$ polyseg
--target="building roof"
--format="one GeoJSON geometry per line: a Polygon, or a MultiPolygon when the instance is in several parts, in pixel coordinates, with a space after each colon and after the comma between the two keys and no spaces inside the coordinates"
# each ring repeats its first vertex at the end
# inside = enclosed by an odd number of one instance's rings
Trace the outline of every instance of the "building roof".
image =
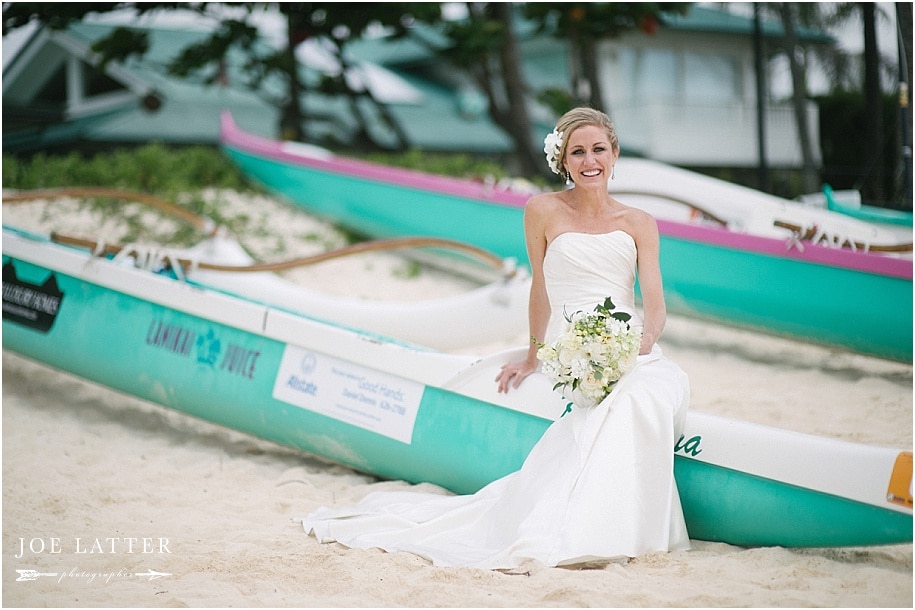
{"type": "Polygon", "coordinates": [[[144,28],[150,42],[148,51],[142,59],[132,58],[122,63],[112,63],[100,71],[91,48],[92,44],[112,31],[113,25],[74,23],[64,31],[39,28],[4,68],[3,89],[3,150],[25,150],[45,148],[81,140],[111,142],[139,142],[156,140],[178,143],[211,143],[217,141],[219,108],[226,107],[247,123],[256,122],[262,131],[272,118],[268,105],[253,92],[237,87],[205,87],[201,83],[169,76],[164,67],[175,53],[186,45],[200,40],[207,32],[190,29],[176,30],[144,28]],[[82,92],[75,104],[71,90],[72,64],[78,65],[83,77],[82,92]],[[49,109],[43,116],[34,116],[32,110],[36,105],[49,109]]]}
{"type": "MultiPolygon", "coordinates": [[[[222,86],[207,86],[201,78],[178,78],[168,74],[166,66],[178,51],[210,34],[207,30],[142,27],[150,42],[145,56],[107,65],[104,76],[94,65],[91,44],[113,31],[114,24],[72,23],[64,32],[41,27],[4,67],[3,146],[6,151],[37,150],[81,141],[134,143],[152,141],[217,144],[220,110],[229,109],[241,127],[251,132],[274,138],[278,132],[279,112],[275,101],[284,94],[279,81],[268,81],[256,92],[246,88],[242,67],[245,59],[240,53],[227,61],[222,86]],[[99,96],[89,90],[79,108],[68,102],[67,64],[75,57],[90,81],[107,83],[99,96]],[[161,103],[155,111],[149,108],[150,95],[161,103]]],[[[376,97],[389,103],[389,111],[398,118],[412,146],[433,150],[504,151],[511,148],[508,138],[488,120],[488,116],[474,116],[472,122],[461,117],[452,92],[409,75],[397,75],[372,62],[360,61],[357,76],[374,88],[376,97]]],[[[345,99],[306,92],[302,104],[314,119],[309,123],[311,137],[344,143],[359,128],[345,99]]],[[[303,67],[303,79],[317,81],[315,65],[326,69],[328,59],[317,57],[320,49],[306,46],[299,57],[303,67]]],[[[394,147],[394,135],[378,121],[370,126],[377,141],[394,147]]],[[[363,110],[371,115],[372,109],[362,103],[363,110]]]]}
{"type": "MultiPolygon", "coordinates": [[[[665,16],[665,26],[675,30],[714,33],[736,34],[743,35],[752,34],[754,29],[754,18],[702,6],[693,6],[687,14],[665,16]]],[[[836,40],[826,33],[808,28],[799,26],[797,30],[798,37],[802,40],[809,43],[836,44],[836,40]]],[[[766,37],[779,38],[784,36],[784,28],[780,22],[763,17],[760,22],[762,32],[766,37]]]]}
{"type": "MultiPolygon", "coordinates": [[[[407,66],[432,61],[435,57],[431,48],[443,48],[448,42],[441,33],[434,28],[419,25],[411,30],[410,36],[394,39],[381,37],[361,39],[350,45],[351,52],[357,57],[368,58],[381,65],[407,66]]],[[[730,34],[742,37],[752,35],[754,28],[754,18],[703,6],[691,6],[686,13],[665,15],[662,27],[675,31],[702,33],[730,34]]],[[[804,27],[797,27],[797,35],[802,40],[809,43],[836,44],[836,40],[829,34],[804,27]]],[[[760,21],[763,35],[770,38],[780,38],[784,36],[784,28],[780,22],[764,17],[760,21]]],[[[535,25],[530,21],[520,20],[516,24],[519,39],[528,40],[538,35],[535,25]]]]}

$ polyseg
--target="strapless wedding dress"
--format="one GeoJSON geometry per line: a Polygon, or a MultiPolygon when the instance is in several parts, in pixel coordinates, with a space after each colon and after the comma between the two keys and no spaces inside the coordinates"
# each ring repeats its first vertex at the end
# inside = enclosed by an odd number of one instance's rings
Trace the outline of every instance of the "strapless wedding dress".
{"type": "MultiPolygon", "coordinates": [[[[551,425],[531,451],[520,470],[495,481],[472,495],[451,496],[405,491],[383,491],[370,494],[353,507],[324,507],[302,519],[304,528],[322,542],[337,541],[349,547],[407,551],[429,559],[437,566],[472,566],[492,569],[517,567],[532,560],[553,566],[690,548],[673,469],[673,450],[685,417],[689,399],[688,377],[656,348],[649,354],[639,357],[635,368],[623,377],[604,401],[593,408],[573,409],[551,425]]],[[[603,234],[566,233],[555,238],[545,254],[544,273],[552,309],[547,338],[559,331],[564,312],[591,311],[609,295],[618,309],[632,313],[634,324],[641,324],[633,295],[637,253],[633,239],[624,231],[603,234]]]]}

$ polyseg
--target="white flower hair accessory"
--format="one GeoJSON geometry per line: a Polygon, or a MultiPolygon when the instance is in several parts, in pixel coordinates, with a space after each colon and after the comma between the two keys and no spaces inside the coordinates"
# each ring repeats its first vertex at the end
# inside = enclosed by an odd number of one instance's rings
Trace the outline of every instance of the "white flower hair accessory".
{"type": "Polygon", "coordinates": [[[557,174],[561,174],[561,170],[558,163],[558,158],[563,142],[563,132],[559,132],[555,129],[544,138],[544,151],[548,163],[552,171],[557,174]]]}

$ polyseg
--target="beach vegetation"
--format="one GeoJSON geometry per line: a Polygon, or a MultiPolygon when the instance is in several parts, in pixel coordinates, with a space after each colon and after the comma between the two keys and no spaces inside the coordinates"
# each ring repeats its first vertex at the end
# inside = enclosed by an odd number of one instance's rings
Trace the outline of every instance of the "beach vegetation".
{"type": "Polygon", "coordinates": [[[117,148],[91,153],[72,151],[59,154],[40,152],[30,157],[20,157],[8,154],[3,154],[3,189],[29,190],[81,186],[106,187],[140,191],[164,196],[203,188],[219,188],[243,191],[254,189],[237,168],[214,147],[204,146],[176,147],[156,142],[137,147],[117,148]]]}
{"type": "MultiPolygon", "coordinates": [[[[263,193],[263,188],[248,179],[217,147],[205,146],[176,147],[155,142],[137,147],[118,148],[90,153],[73,151],[61,153],[41,152],[29,157],[16,156],[4,152],[2,162],[2,184],[4,189],[31,190],[81,186],[104,187],[138,191],[176,200],[179,195],[207,189],[217,189],[263,193]]],[[[460,153],[430,153],[416,148],[405,152],[370,153],[362,157],[369,161],[436,174],[462,178],[499,180],[508,177],[507,169],[497,159],[460,153]]],[[[215,210],[195,209],[202,201],[191,201],[186,204],[196,213],[219,212],[215,210]]]]}
{"type": "Polygon", "coordinates": [[[364,155],[365,160],[377,163],[405,168],[423,172],[454,177],[473,179],[493,179],[498,180],[509,177],[507,167],[495,158],[464,153],[433,153],[415,148],[402,152],[375,152],[364,155]]]}
{"type": "MultiPolygon", "coordinates": [[[[276,214],[282,202],[243,207],[227,204],[220,192],[233,192],[244,196],[273,198],[258,184],[248,179],[218,148],[211,146],[171,146],[160,143],[151,143],[137,147],[123,147],[94,151],[40,152],[30,156],[2,155],[2,181],[4,192],[49,190],[73,187],[98,187],[152,195],[199,216],[208,218],[238,236],[249,251],[261,260],[292,256],[305,243],[319,244],[325,251],[364,241],[370,238],[337,225],[328,225],[325,230],[302,230],[291,236],[276,232],[276,214]]],[[[118,226],[118,240],[124,243],[155,243],[186,247],[199,242],[200,231],[189,223],[166,222],[148,207],[113,197],[81,197],[72,198],[64,208],[60,204],[40,206],[38,214],[41,224],[69,233],[76,229],[69,224],[67,210],[76,210],[98,220],[98,227],[118,226]]],[[[499,180],[507,175],[497,160],[463,154],[429,153],[417,149],[402,153],[377,153],[362,157],[376,162],[454,177],[499,180]]],[[[393,273],[401,280],[421,277],[424,265],[408,261],[393,273]]]]}

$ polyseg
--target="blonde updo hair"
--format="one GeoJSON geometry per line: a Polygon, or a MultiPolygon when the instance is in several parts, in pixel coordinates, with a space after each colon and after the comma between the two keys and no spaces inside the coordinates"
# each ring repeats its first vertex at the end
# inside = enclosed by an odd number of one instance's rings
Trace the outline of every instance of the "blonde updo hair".
{"type": "Polygon", "coordinates": [[[619,141],[613,124],[609,116],[598,110],[580,106],[569,111],[558,120],[555,128],[556,132],[563,133],[562,144],[557,156],[557,164],[564,176],[566,172],[564,163],[569,139],[573,131],[582,126],[596,126],[602,128],[606,133],[613,151],[618,155],[620,150],[619,141]]]}

